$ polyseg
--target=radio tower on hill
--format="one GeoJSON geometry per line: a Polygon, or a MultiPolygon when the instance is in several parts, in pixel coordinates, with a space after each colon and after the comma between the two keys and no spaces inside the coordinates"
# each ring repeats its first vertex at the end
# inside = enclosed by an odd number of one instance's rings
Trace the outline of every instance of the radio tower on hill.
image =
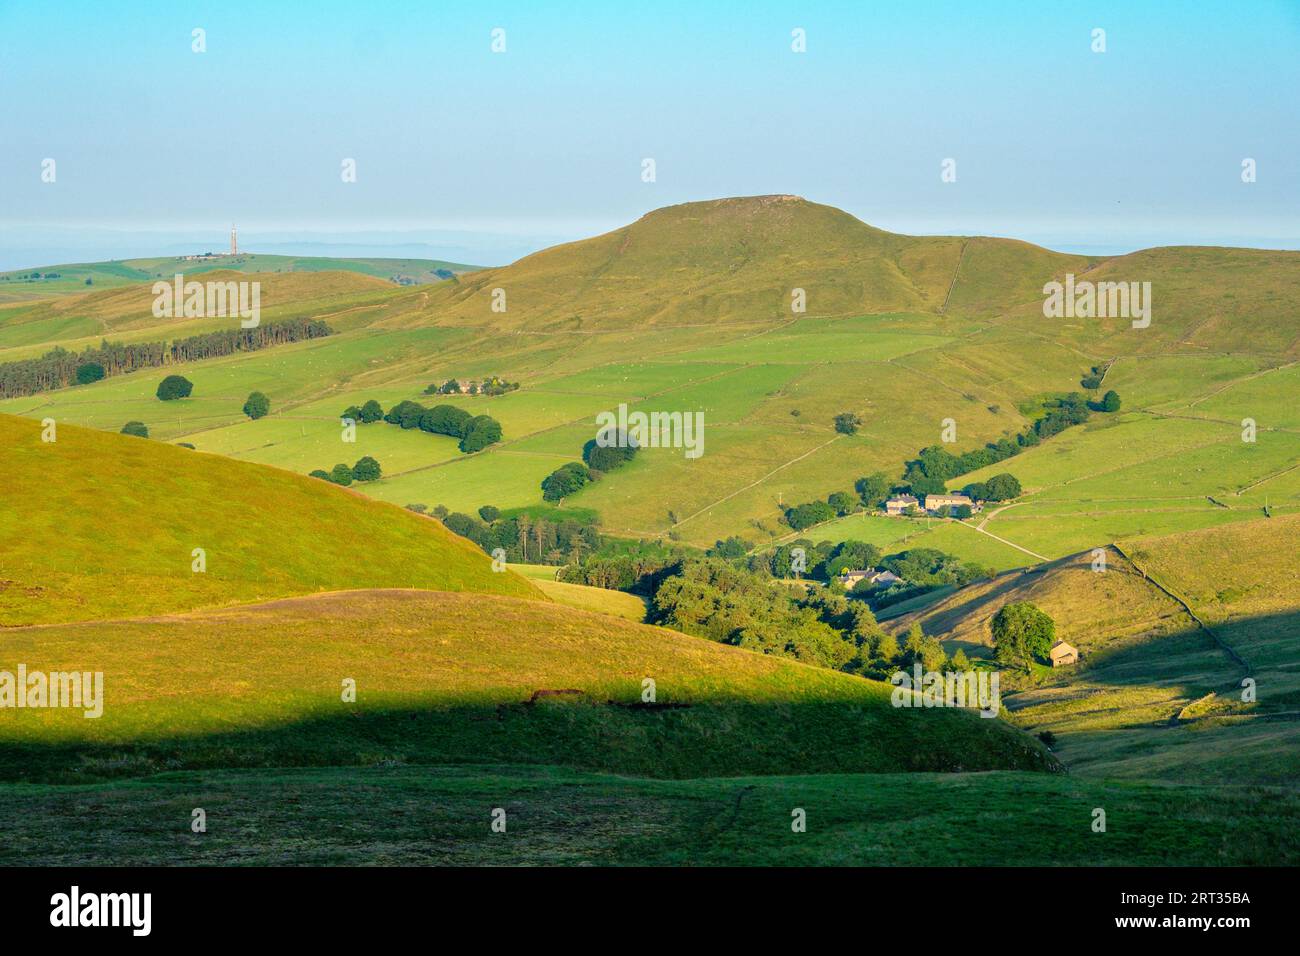
{"type": "Polygon", "coordinates": [[[230,238],[230,251],[229,255],[233,257],[238,254],[236,230],[235,225],[232,223],[230,238]]]}

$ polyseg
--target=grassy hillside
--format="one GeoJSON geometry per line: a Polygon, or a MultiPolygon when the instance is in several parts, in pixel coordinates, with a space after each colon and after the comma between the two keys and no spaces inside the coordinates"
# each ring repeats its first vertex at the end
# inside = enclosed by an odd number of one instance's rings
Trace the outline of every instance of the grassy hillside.
{"type": "Polygon", "coordinates": [[[176,272],[197,275],[219,270],[230,270],[246,273],[312,273],[324,271],[345,271],[392,281],[400,277],[423,283],[443,281],[442,272],[461,273],[476,270],[475,266],[436,260],[392,258],[335,258],[242,253],[234,257],[222,255],[213,259],[192,261],[177,257],[159,257],[43,266],[0,272],[0,303],[40,299],[171,278],[176,272]]]}
{"type": "MultiPolygon", "coordinates": [[[[937,522],[899,536],[911,547],[932,546],[999,570],[1037,564],[1124,538],[1204,528],[1300,509],[1300,423],[1293,408],[1298,341],[1286,318],[1300,308],[1299,253],[1174,247],[1097,261],[1001,239],[899,236],[873,228],[840,211],[792,197],[768,196],[695,203],[658,210],[619,230],[439,285],[406,289],[360,276],[288,274],[277,314],[321,315],[340,333],[327,339],[185,366],[196,392],[187,402],[160,407],[147,373],[0,403],[0,411],[112,429],[139,418],[159,437],[303,473],[332,463],[341,409],[364,400],[422,400],[428,383],[501,374],[523,386],[508,395],[448,400],[501,421],[506,440],[475,456],[460,455],[451,441],[380,426],[360,429],[356,451],[380,459],[386,477],[361,490],[393,504],[421,503],[470,512],[485,504],[508,508],[539,504],[541,479],[578,455],[601,413],[618,407],[704,415],[705,456],[687,460],[679,449],[652,449],[567,502],[598,513],[605,531],[637,538],[671,536],[701,547],[733,534],[763,545],[790,535],[781,508],[850,488],[857,477],[879,471],[896,478],[920,448],[937,443],[944,419],[958,424],[957,453],[1024,430],[1045,397],[1080,388],[1078,379],[1093,365],[1108,366],[1104,385],[1121,393],[1124,407],[954,485],[1009,470],[1026,486],[1025,498],[964,526],[937,522]],[[1069,272],[1082,279],[1152,281],[1153,322],[1144,330],[1116,320],[1043,319],[1042,284],[1069,272]],[[255,387],[271,396],[272,415],[252,423],[239,414],[244,396],[255,387]],[[855,436],[838,435],[831,421],[846,410],[863,419],[855,436]],[[807,291],[808,312],[790,312],[790,289],[807,291]],[[1259,425],[1256,443],[1241,442],[1241,421],[1248,416],[1259,425]],[[506,290],[506,312],[491,311],[491,289],[506,290]]],[[[0,358],[97,341],[107,326],[115,337],[156,338],[171,331],[150,318],[138,288],[115,297],[0,309],[0,358]]],[[[852,517],[815,530],[828,539],[899,531],[852,517]]]]}
{"type": "MultiPolygon", "coordinates": [[[[314,479],[144,439],[57,424],[57,442],[42,442],[40,422],[0,414],[0,434],[9,506],[0,511],[0,623],[8,625],[125,617],[357,587],[413,587],[542,597],[527,581],[509,573],[493,573],[488,557],[435,522],[314,479]],[[206,571],[192,571],[195,548],[206,551],[206,571]]],[[[340,460],[353,452],[340,443],[340,460]]]]}
{"type": "Polygon", "coordinates": [[[557,603],[639,622],[645,619],[647,608],[645,599],[625,592],[543,579],[533,581],[541,591],[557,603]]]}
{"type": "MultiPolygon", "coordinates": [[[[117,342],[170,340],[237,326],[238,320],[231,317],[187,318],[158,318],[153,315],[154,294],[151,281],[0,308],[0,361],[10,361],[42,354],[55,344],[72,351],[99,344],[105,337],[117,342]]],[[[374,277],[340,271],[319,273],[255,274],[249,276],[227,269],[209,271],[201,281],[255,281],[260,283],[260,321],[264,323],[301,315],[323,318],[334,327],[347,329],[363,306],[383,303],[402,290],[374,277]]]]}
{"type": "Polygon", "coordinates": [[[53,671],[77,669],[104,672],[104,714],[94,721],[68,709],[23,710],[0,724],[0,774],[7,778],[73,780],[178,767],[518,762],[560,764],[648,776],[829,771],[1050,769],[1055,763],[1033,738],[971,711],[894,708],[889,686],[656,628],[546,603],[499,596],[408,591],[352,591],[148,619],[6,629],[1,666],[53,671]],[[645,679],[655,681],[655,702],[647,707],[642,697],[645,679]],[[356,703],[342,700],[343,680],[355,680],[356,703]]]}
{"type": "Polygon", "coordinates": [[[1300,563],[1295,543],[1300,537],[1300,514],[1175,534],[1125,540],[1106,550],[1106,572],[1093,572],[1091,552],[972,585],[915,612],[887,622],[900,633],[914,623],[977,656],[991,653],[990,619],[1000,608],[1015,601],[1030,600],[1054,618],[1058,637],[1079,648],[1081,664],[1055,670],[1044,668],[1016,681],[1017,692],[1006,698],[1012,721],[1034,732],[1049,730],[1059,738],[1054,751],[1075,771],[1095,776],[1169,779],[1184,783],[1294,782],[1300,755],[1294,720],[1300,696],[1294,665],[1300,646],[1300,563]],[[1242,700],[1244,679],[1254,681],[1255,701],[1242,700]]]}
{"type": "Polygon", "coordinates": [[[1009,271],[1027,277],[1024,292],[1066,268],[1084,269],[1090,260],[1005,240],[981,239],[968,253],[961,237],[909,237],[876,229],[840,210],[791,196],[773,195],[690,203],[655,210],[631,225],[597,237],[544,250],[501,269],[484,270],[434,293],[429,303],[443,321],[560,331],[762,322],[793,318],[792,289],[807,292],[807,314],[825,316],[885,312],[939,312],[946,304],[970,313],[988,310],[993,293],[1005,304],[1007,287],[997,276],[1009,271]],[[506,289],[507,312],[491,312],[492,289],[506,289]],[[948,299],[955,280],[963,292],[948,299]]]}

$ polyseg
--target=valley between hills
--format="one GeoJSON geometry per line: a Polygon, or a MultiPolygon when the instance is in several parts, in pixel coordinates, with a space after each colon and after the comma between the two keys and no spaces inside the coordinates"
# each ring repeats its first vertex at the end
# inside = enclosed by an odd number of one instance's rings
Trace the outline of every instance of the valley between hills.
{"type": "Polygon", "coordinates": [[[230,316],[156,317],[152,288],[189,264],[163,259],[36,268],[0,275],[0,446],[9,494],[0,515],[0,671],[102,671],[105,713],[0,707],[0,818],[33,820],[0,853],[7,863],[386,863],[1255,865],[1297,862],[1300,602],[1300,253],[1174,246],[1107,258],[1061,254],[1010,239],[898,236],[797,196],[761,196],[668,206],[615,231],[488,270],[455,263],[250,256],[204,265],[201,280],[260,281],[265,342],[230,338],[230,316]],[[886,676],[914,633],[981,672],[998,666],[993,619],[1021,601],[1047,614],[1080,663],[1007,669],[998,720],[962,708],[898,708],[886,676]],[[583,458],[597,419],[619,408],[703,416],[703,455],[650,446],[551,501],[543,483],[583,458]],[[1043,316],[1044,285],[1069,276],[1093,282],[1151,282],[1151,320],[1043,316]],[[956,492],[1007,474],[1019,492],[969,514],[886,515],[863,485],[956,492]],[[348,422],[369,401],[382,409],[444,406],[500,426],[479,448],[421,418],[348,422]],[[865,554],[884,566],[941,568],[888,601],[834,583],[865,554]],[[108,354],[132,364],[56,388],[32,384],[63,356],[108,354]],[[926,448],[972,456],[1000,444],[1005,451],[980,466],[942,474],[926,448]],[[1040,425],[1077,395],[1096,408],[1059,430],[1040,425]],[[160,400],[160,380],[174,373],[190,384],[183,397],[160,400]],[[162,361],[182,339],[213,357],[162,361]],[[494,807],[511,818],[509,841],[487,828],[494,807]],[[814,553],[806,574],[788,571],[792,547],[814,553]],[[84,841],[57,838],[89,815],[96,825],[84,841]],[[188,826],[195,806],[220,823],[201,835],[188,826]],[[791,515],[803,503],[828,504],[809,524],[791,515]],[[791,831],[793,809],[806,811],[807,833],[791,831]]]}

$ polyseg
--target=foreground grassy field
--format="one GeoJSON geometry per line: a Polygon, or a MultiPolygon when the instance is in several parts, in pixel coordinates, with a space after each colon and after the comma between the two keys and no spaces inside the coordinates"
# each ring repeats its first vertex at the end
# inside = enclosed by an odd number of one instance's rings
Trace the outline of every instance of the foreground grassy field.
{"type": "Polygon", "coordinates": [[[512,573],[494,573],[487,555],[435,522],[318,480],[143,439],[60,424],[54,442],[43,442],[40,422],[0,414],[0,434],[9,500],[30,505],[0,509],[0,622],[7,626],[124,617],[359,587],[417,587],[441,590],[469,590],[543,598],[528,582],[512,573]]]}
{"type": "Polygon", "coordinates": [[[1300,799],[1293,790],[1253,787],[1214,788],[1113,782],[1029,773],[812,775],[645,781],[555,768],[514,766],[466,767],[381,766],[362,770],[319,769],[164,773],[139,781],[67,787],[0,784],[0,818],[23,817],[24,827],[7,830],[0,862],[28,865],[112,864],[253,865],[537,865],[1138,866],[1250,866],[1300,863],[1300,799]],[[207,833],[190,832],[193,809],[205,810],[207,833]],[[506,832],[489,829],[495,807],[506,811],[506,832]],[[791,832],[794,809],[806,812],[806,833],[791,832]],[[1106,810],[1106,832],[1092,832],[1094,809],[1106,810]],[[76,840],[56,837],[76,828],[76,840]]]}

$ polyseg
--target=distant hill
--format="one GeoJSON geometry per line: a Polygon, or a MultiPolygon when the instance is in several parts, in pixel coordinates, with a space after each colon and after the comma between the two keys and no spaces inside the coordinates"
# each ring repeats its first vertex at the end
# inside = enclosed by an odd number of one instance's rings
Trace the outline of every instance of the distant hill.
{"type": "Polygon", "coordinates": [[[1013,297],[1041,296],[1041,282],[1068,268],[1083,270],[1093,261],[1010,240],[904,236],[877,229],[838,209],[791,196],[773,195],[696,202],[658,209],[627,226],[604,235],[543,250],[504,268],[484,270],[434,294],[430,306],[457,322],[570,330],[761,322],[792,317],[792,289],[806,290],[808,316],[914,311],[939,312],[948,304],[964,315],[1000,310],[1013,297]],[[490,299],[494,288],[506,290],[508,311],[492,313],[490,299]]]}
{"type": "MultiPolygon", "coordinates": [[[[432,520],[315,479],[145,439],[58,424],[56,442],[41,441],[41,422],[0,414],[0,447],[4,448],[7,506],[0,513],[0,626],[157,614],[309,593],[367,587],[404,587],[505,594],[546,600],[529,582],[511,573],[494,573],[487,555],[432,520]],[[195,548],[205,552],[206,571],[193,571],[195,548]]],[[[354,460],[340,442],[337,458],[354,460]]]]}
{"type": "MultiPolygon", "coordinates": [[[[5,401],[2,411],[117,430],[128,418],[144,421],[155,435],[305,473],[333,456],[340,412],[352,404],[428,399],[429,384],[499,375],[523,386],[505,396],[444,398],[502,422],[504,441],[473,457],[419,434],[364,428],[357,440],[384,463],[385,478],[358,490],[397,504],[422,503],[472,514],[484,504],[507,509],[537,505],[545,476],[576,457],[599,415],[624,403],[641,411],[699,412],[707,423],[707,452],[697,462],[672,449],[649,449],[628,466],[581,490],[569,503],[598,515],[606,532],[629,537],[674,537],[702,548],[735,534],[758,546],[789,536],[784,508],[852,489],[857,478],[879,472],[896,481],[920,449],[938,442],[943,421],[957,423],[956,454],[1024,433],[1052,399],[1102,377],[1090,400],[1116,389],[1122,406],[986,469],[953,478],[951,488],[1007,471],[1026,492],[1010,507],[989,508],[970,524],[880,522],[855,514],[816,530],[836,540],[862,535],[883,547],[934,547],[1001,571],[1114,541],[1300,510],[1299,421],[1291,396],[1300,381],[1300,337],[1293,325],[1300,302],[1300,252],[1172,247],[1107,258],[1066,255],[1014,240],[974,237],[910,237],[879,230],[840,210],[786,195],[695,202],[655,210],[621,229],[437,284],[407,287],[356,272],[262,272],[264,322],[294,316],[321,318],[338,335],[185,365],[196,394],[182,405],[153,401],[154,376],[143,372],[5,401]],[[1136,330],[1129,319],[1045,318],[1043,286],[1072,274],[1079,280],[1152,283],[1151,325],[1136,330]],[[243,398],[255,387],[271,396],[272,415],[253,423],[240,415],[243,398]],[[837,434],[832,422],[847,411],[862,421],[856,434],[837,434]],[[1240,441],[1246,418],[1258,423],[1258,442],[1240,441]],[[791,290],[807,294],[807,312],[791,311],[791,290]]],[[[155,320],[147,281],[127,287],[0,307],[0,362],[112,341],[150,341],[231,328],[229,319],[155,320]]]]}
{"type": "Polygon", "coordinates": [[[395,258],[342,258],[241,253],[237,256],[217,255],[209,258],[159,257],[39,266],[0,273],[0,304],[94,290],[171,278],[178,272],[195,275],[217,270],[229,270],[246,273],[264,273],[346,271],[379,278],[398,284],[422,284],[442,281],[454,275],[475,271],[477,266],[438,260],[395,258]]]}
{"type": "MultiPolygon", "coordinates": [[[[47,352],[54,342],[72,351],[87,345],[98,345],[104,337],[114,341],[169,340],[209,331],[230,328],[236,324],[230,316],[195,318],[158,318],[153,315],[153,280],[147,283],[133,283],[112,288],[92,290],[0,307],[0,361],[47,352]]],[[[260,321],[268,323],[282,317],[303,315],[328,319],[335,313],[347,313],[342,323],[336,319],[332,327],[345,326],[359,304],[384,301],[401,291],[383,280],[360,273],[335,271],[320,273],[253,273],[251,281],[259,282],[260,321]]],[[[224,269],[212,269],[201,274],[201,281],[225,282],[248,279],[245,273],[224,269]]]]}

